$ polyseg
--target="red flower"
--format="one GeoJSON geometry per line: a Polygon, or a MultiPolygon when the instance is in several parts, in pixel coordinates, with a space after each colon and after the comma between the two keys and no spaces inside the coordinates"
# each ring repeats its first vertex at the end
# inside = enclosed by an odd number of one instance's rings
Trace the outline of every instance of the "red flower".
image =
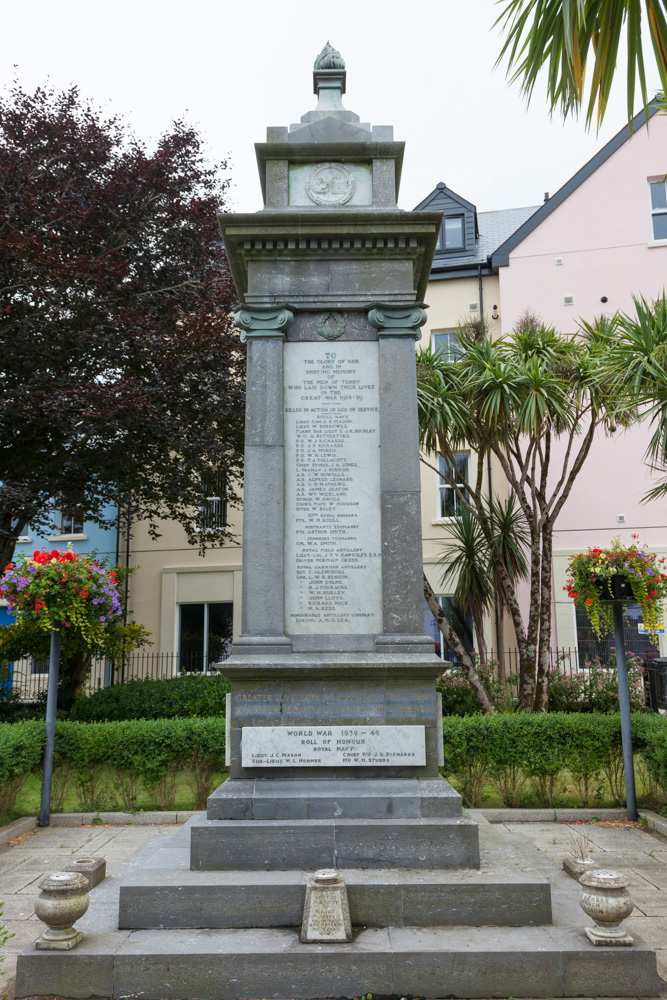
{"type": "Polygon", "coordinates": [[[594,604],[593,599],[589,598],[584,602],[587,604],[594,604]]]}
{"type": "Polygon", "coordinates": [[[651,594],[649,595],[653,597],[657,596],[657,592],[653,590],[649,592],[651,594]]]}

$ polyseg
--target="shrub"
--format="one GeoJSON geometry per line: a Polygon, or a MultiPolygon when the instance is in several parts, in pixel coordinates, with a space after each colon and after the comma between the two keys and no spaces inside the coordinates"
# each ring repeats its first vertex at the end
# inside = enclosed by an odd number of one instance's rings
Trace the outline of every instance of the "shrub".
{"type": "Polygon", "coordinates": [[[11,811],[18,793],[30,774],[39,768],[42,761],[45,735],[45,724],[35,721],[26,721],[14,724],[0,723],[0,812],[11,811]]]}
{"type": "MultiPolygon", "coordinates": [[[[584,805],[588,805],[604,773],[607,777],[613,795],[620,804],[625,800],[623,760],[619,715],[564,713],[532,714],[523,713],[451,717],[443,719],[445,774],[457,782],[466,805],[479,805],[485,780],[490,780],[507,806],[519,806],[526,783],[530,781],[544,805],[554,806],[562,782],[568,771],[574,781],[584,805]]],[[[667,718],[636,713],[632,717],[633,746],[638,764],[645,766],[656,788],[667,796],[667,718]]]]}
{"type": "Polygon", "coordinates": [[[229,679],[222,675],[189,674],[162,680],[138,679],[99,690],[90,696],[78,699],[74,704],[69,715],[70,720],[89,722],[197,717],[211,717],[225,714],[225,696],[231,689],[229,679]]]}

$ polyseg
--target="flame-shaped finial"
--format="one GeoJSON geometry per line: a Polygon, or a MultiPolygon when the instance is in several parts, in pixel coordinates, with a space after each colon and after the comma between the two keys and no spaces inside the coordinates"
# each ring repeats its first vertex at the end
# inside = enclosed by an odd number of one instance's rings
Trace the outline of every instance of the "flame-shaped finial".
{"type": "Polygon", "coordinates": [[[316,59],[314,65],[314,70],[345,70],[345,62],[340,53],[327,41],[326,45],[323,48],[316,59]]]}

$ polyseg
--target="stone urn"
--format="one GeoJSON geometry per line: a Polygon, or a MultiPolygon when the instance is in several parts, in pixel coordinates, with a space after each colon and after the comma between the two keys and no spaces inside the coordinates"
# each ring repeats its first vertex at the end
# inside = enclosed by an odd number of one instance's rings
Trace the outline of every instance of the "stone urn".
{"type": "Polygon", "coordinates": [[[594,920],[594,926],[585,928],[586,935],[594,945],[620,946],[633,945],[633,939],[623,926],[622,921],[632,913],[634,906],[628,890],[628,876],[612,871],[599,869],[582,874],[579,880],[582,890],[580,894],[580,904],[585,913],[594,920]]]}
{"type": "Polygon", "coordinates": [[[36,948],[47,950],[70,950],[83,939],[83,933],[75,929],[73,925],[87,910],[89,905],[88,880],[84,874],[73,872],[58,872],[44,877],[38,884],[41,891],[35,902],[35,912],[38,918],[47,924],[47,928],[36,943],[36,948]]]}

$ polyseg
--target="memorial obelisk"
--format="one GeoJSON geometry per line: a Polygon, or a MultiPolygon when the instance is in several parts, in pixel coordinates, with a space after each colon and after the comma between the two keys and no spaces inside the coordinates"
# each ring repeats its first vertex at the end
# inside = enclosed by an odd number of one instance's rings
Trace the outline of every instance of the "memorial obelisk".
{"type": "Polygon", "coordinates": [[[248,351],[243,546],[243,627],[230,659],[220,666],[233,679],[228,718],[230,777],[209,800],[207,820],[192,830],[192,866],[198,869],[239,867],[239,849],[243,864],[284,868],[398,863],[447,866],[477,864],[477,828],[461,822],[460,796],[438,774],[443,729],[434,680],[442,668],[424,631],[415,346],[426,317],[423,300],[441,219],[440,212],[405,212],[396,208],[404,145],[394,141],[392,127],[372,127],[342,105],[347,73],[341,55],[328,44],[316,60],[313,77],[319,104],[295,125],[268,129],[267,142],[255,145],[265,207],[255,214],[220,215],[220,224],[240,303],[235,317],[248,351]]]}

